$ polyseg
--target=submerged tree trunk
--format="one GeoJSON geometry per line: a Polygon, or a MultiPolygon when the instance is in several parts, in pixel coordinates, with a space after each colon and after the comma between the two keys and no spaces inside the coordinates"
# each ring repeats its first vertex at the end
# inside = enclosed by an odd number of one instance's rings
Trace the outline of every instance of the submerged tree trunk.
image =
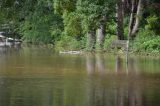
{"type": "Polygon", "coordinates": [[[95,44],[96,40],[95,31],[94,30],[90,30],[87,34],[87,43],[86,47],[87,45],[87,50],[91,50],[95,49],[95,44]]]}
{"type": "Polygon", "coordinates": [[[104,23],[101,23],[100,27],[97,31],[97,45],[99,49],[103,49],[104,41],[105,41],[106,29],[106,23],[105,25],[106,21],[106,17],[104,17],[103,22],[104,23]]]}
{"type": "Polygon", "coordinates": [[[142,15],[142,0],[139,0],[137,10],[135,22],[134,26],[132,30],[131,36],[132,38],[136,35],[135,34],[138,30],[139,25],[142,15]]]}
{"type": "Polygon", "coordinates": [[[123,11],[124,13],[123,6],[123,1],[122,0],[118,0],[117,7],[117,32],[118,40],[124,40],[124,32],[123,19],[124,18],[123,11]]]}

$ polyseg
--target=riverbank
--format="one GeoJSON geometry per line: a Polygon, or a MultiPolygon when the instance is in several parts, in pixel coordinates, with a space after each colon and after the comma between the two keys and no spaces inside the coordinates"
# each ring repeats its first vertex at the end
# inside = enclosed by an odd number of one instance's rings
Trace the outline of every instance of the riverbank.
{"type": "MultiPolygon", "coordinates": [[[[77,40],[70,36],[71,37],[65,37],[59,41],[55,42],[54,48],[57,50],[61,51],[65,50],[64,51],[68,50],[69,51],[79,51],[79,50],[87,52],[100,52],[98,53],[108,52],[120,54],[126,54],[126,50],[127,40],[117,40],[117,36],[106,36],[103,44],[101,48],[95,41],[95,43],[92,49],[88,48],[87,49],[86,42],[87,38],[86,37],[80,40],[77,40]]],[[[160,40],[160,36],[156,35],[151,31],[148,30],[146,31],[143,30],[138,32],[136,38],[135,36],[134,40],[130,40],[129,47],[129,54],[132,54],[144,56],[150,56],[159,57],[160,55],[160,43],[159,45],[160,40]]]]}
{"type": "MultiPolygon", "coordinates": [[[[58,54],[68,54],[72,55],[79,54],[103,54],[101,55],[105,54],[109,55],[107,54],[116,55],[123,56],[127,56],[127,52],[123,50],[119,49],[121,50],[111,50],[109,51],[105,50],[107,51],[101,50],[102,51],[98,50],[99,51],[95,50],[89,51],[85,50],[81,50],[77,51],[73,50],[73,51],[68,50],[62,51],[56,51],[60,53],[58,54]]],[[[160,53],[148,52],[137,52],[129,51],[128,54],[128,56],[138,56],[143,57],[156,58],[160,58],[160,53]]]]}
{"type": "MultiPolygon", "coordinates": [[[[61,49],[58,49],[54,46],[56,45],[50,44],[34,44],[26,43],[22,43],[22,46],[35,47],[43,48],[47,48],[61,54],[72,54],[70,55],[79,54],[89,54],[87,53],[96,54],[110,54],[121,55],[126,56],[126,50],[119,48],[121,49],[116,48],[118,49],[114,48],[115,49],[109,48],[105,50],[95,50],[97,49],[92,50],[88,50],[84,48],[85,49],[63,49],[65,48],[61,49]]],[[[140,51],[138,52],[134,50],[133,49],[131,46],[128,54],[130,56],[136,56],[149,57],[160,58],[160,52],[156,51],[140,51]]]]}

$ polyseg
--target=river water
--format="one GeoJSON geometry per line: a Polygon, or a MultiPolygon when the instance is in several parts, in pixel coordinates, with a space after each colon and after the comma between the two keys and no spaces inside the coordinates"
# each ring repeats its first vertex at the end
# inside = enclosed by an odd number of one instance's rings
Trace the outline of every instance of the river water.
{"type": "Polygon", "coordinates": [[[55,53],[51,50],[42,47],[28,46],[30,47],[12,48],[0,48],[0,106],[160,106],[160,59],[156,58],[142,57],[135,56],[129,57],[128,65],[126,65],[126,60],[124,56],[120,56],[108,54],[78,54],[76,55],[55,53]]]}

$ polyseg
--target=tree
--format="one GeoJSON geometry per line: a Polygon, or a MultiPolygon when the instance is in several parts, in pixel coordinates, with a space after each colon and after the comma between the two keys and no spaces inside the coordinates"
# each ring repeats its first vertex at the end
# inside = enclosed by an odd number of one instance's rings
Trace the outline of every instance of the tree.
{"type": "Polygon", "coordinates": [[[118,0],[117,3],[117,35],[119,40],[124,40],[124,27],[123,23],[124,13],[124,8],[123,4],[124,6],[124,1],[122,0],[118,0]]]}
{"type": "Polygon", "coordinates": [[[142,17],[142,11],[143,13],[142,8],[142,0],[139,0],[138,3],[137,10],[135,18],[135,23],[133,27],[131,35],[133,39],[133,37],[134,37],[136,32],[138,31],[138,26],[139,28],[140,21],[142,17]]]}
{"type": "Polygon", "coordinates": [[[102,21],[101,20],[100,25],[97,31],[97,42],[98,48],[102,49],[103,47],[104,42],[106,33],[106,25],[107,17],[105,16],[103,16],[102,21]]]}
{"type": "Polygon", "coordinates": [[[113,9],[115,2],[114,0],[96,0],[78,0],[77,5],[77,10],[82,17],[83,27],[87,34],[88,38],[87,46],[93,45],[91,46],[94,46],[90,48],[94,49],[95,48],[96,36],[96,29],[97,31],[97,45],[101,48],[103,48],[103,44],[106,33],[106,27],[107,19],[111,17],[112,14],[113,16],[114,8],[113,9]],[[88,37],[91,36],[93,37],[88,37]],[[94,42],[89,42],[92,41],[94,42]],[[93,43],[95,44],[90,44],[93,43]],[[93,34],[94,32],[95,34],[93,34]]]}
{"type": "Polygon", "coordinates": [[[132,38],[132,40],[135,36],[135,34],[138,30],[138,26],[139,28],[140,21],[142,17],[142,0],[137,0],[139,1],[133,0],[132,1],[132,6],[130,18],[129,25],[129,31],[128,35],[129,39],[132,38]]]}

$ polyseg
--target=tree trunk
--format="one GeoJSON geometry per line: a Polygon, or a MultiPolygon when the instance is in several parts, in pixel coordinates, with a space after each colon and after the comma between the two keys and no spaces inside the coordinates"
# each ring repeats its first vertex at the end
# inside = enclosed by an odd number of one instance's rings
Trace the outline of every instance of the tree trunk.
{"type": "Polygon", "coordinates": [[[134,26],[132,30],[131,37],[133,38],[134,37],[136,32],[137,32],[139,25],[142,15],[142,0],[139,0],[137,9],[136,18],[134,26]]]}
{"type": "Polygon", "coordinates": [[[132,3],[131,13],[129,23],[128,35],[127,48],[127,63],[128,61],[128,54],[129,48],[129,44],[131,37],[132,31],[134,24],[134,14],[136,1],[137,0],[133,0],[132,3]]]}
{"type": "Polygon", "coordinates": [[[118,0],[117,7],[117,32],[118,40],[124,40],[124,33],[123,20],[124,16],[123,18],[123,1],[122,0],[118,0]]]}
{"type": "Polygon", "coordinates": [[[134,19],[134,15],[135,3],[136,3],[135,0],[133,0],[132,3],[131,16],[130,14],[129,27],[128,36],[128,40],[130,40],[132,32],[134,21],[133,17],[134,19]]]}
{"type": "Polygon", "coordinates": [[[132,40],[135,36],[135,34],[138,30],[139,25],[141,17],[142,17],[142,0],[139,0],[137,3],[136,0],[133,0],[132,2],[132,6],[130,19],[129,26],[129,31],[128,35],[129,39],[132,38],[132,40]],[[135,14],[137,15],[134,15],[135,14]]]}
{"type": "Polygon", "coordinates": [[[103,49],[103,46],[105,38],[106,30],[105,31],[106,25],[102,24],[101,24],[99,29],[97,31],[97,44],[98,48],[103,49]]]}
{"type": "Polygon", "coordinates": [[[88,32],[87,35],[87,44],[86,47],[87,45],[87,50],[91,50],[95,49],[95,44],[96,40],[95,31],[92,30],[88,32]]]}

